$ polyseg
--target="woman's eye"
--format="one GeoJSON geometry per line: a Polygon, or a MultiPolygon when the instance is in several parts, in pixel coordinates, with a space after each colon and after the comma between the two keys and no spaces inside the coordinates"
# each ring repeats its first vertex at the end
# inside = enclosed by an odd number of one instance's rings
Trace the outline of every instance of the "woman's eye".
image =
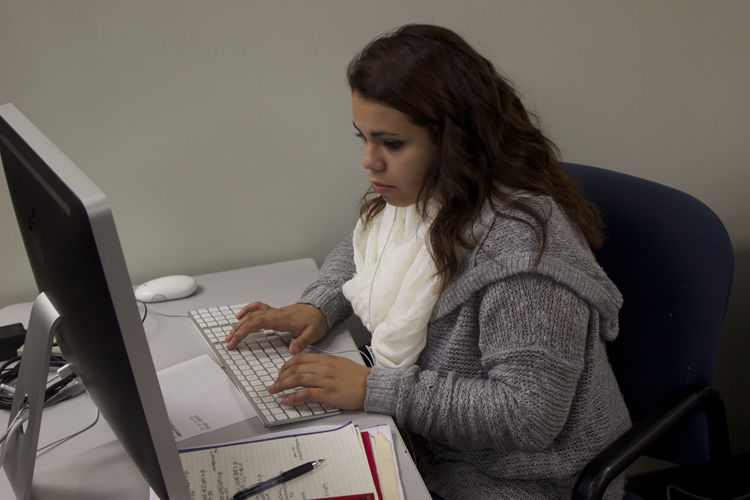
{"type": "Polygon", "coordinates": [[[404,144],[402,141],[384,141],[384,146],[389,149],[393,151],[400,149],[404,144]]]}
{"type": "Polygon", "coordinates": [[[356,137],[360,139],[364,142],[366,142],[366,140],[363,134],[359,132],[355,134],[356,137]]]}

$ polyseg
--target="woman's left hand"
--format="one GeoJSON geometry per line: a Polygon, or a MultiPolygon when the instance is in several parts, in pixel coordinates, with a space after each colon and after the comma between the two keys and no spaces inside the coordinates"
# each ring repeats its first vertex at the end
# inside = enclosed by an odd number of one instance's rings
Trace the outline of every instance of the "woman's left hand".
{"type": "Polygon", "coordinates": [[[289,406],[306,402],[317,402],[345,410],[356,410],[364,408],[367,388],[367,378],[370,373],[370,368],[358,364],[348,359],[338,356],[315,354],[300,354],[295,356],[283,365],[275,382],[269,389],[270,394],[276,394],[285,390],[301,387],[305,389],[284,398],[283,403],[289,406]]]}

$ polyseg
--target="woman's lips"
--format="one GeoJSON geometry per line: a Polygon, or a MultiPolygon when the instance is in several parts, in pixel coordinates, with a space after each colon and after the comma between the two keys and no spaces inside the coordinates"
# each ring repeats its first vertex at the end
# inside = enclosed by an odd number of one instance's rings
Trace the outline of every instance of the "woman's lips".
{"type": "Polygon", "coordinates": [[[394,187],[373,182],[372,183],[372,187],[374,192],[381,195],[386,193],[394,189],[394,187]]]}

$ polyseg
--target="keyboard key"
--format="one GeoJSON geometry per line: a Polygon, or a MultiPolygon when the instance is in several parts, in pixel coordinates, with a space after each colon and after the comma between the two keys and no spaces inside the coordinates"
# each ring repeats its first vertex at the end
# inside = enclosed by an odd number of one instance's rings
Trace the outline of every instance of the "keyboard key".
{"type": "Polygon", "coordinates": [[[296,418],[300,417],[300,415],[298,411],[297,411],[295,407],[282,407],[284,411],[285,414],[290,418],[296,418]]]}
{"type": "Polygon", "coordinates": [[[307,407],[307,405],[302,404],[304,405],[295,405],[295,407],[302,417],[303,416],[313,416],[313,412],[307,407]]]}
{"type": "Polygon", "coordinates": [[[322,405],[318,403],[314,403],[310,402],[309,404],[308,402],[308,406],[312,412],[312,413],[317,415],[320,414],[324,414],[325,410],[322,406],[322,405]]]}

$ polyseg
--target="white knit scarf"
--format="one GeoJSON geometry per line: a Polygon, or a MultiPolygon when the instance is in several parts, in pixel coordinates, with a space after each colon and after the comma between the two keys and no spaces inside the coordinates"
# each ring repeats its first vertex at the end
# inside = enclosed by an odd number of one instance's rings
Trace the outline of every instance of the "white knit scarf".
{"type": "Polygon", "coordinates": [[[403,208],[387,205],[365,228],[361,220],[357,224],[353,237],[354,258],[356,269],[354,277],[343,286],[343,292],[364,324],[372,334],[372,349],[377,367],[402,368],[412,366],[426,343],[427,326],[434,307],[439,297],[440,281],[425,238],[435,214],[435,207],[428,205],[428,217],[424,220],[415,205],[403,208]]]}
{"type": "MultiPolygon", "coordinates": [[[[415,205],[399,209],[388,204],[365,228],[360,218],[352,236],[356,271],[354,277],[343,286],[343,291],[357,315],[372,334],[371,344],[376,366],[392,368],[404,368],[414,365],[426,342],[427,326],[440,294],[440,280],[425,238],[439,209],[438,203],[429,201],[424,219],[415,205]]],[[[489,202],[485,202],[478,217],[465,234],[468,240],[480,245],[493,223],[495,215],[489,202]]],[[[500,186],[511,197],[530,198],[533,194],[523,190],[517,190],[500,186]]],[[[456,248],[459,264],[471,250],[456,248]]]]}

